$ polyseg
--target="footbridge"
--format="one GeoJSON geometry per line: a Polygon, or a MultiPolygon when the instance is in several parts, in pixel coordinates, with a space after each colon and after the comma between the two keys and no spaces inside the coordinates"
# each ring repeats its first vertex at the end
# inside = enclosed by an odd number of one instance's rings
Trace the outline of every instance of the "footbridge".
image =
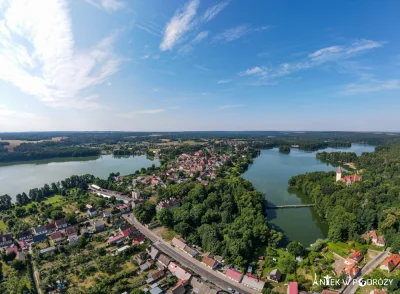
{"type": "Polygon", "coordinates": [[[271,206],[267,208],[269,209],[277,209],[294,208],[311,207],[315,206],[315,204],[299,204],[295,205],[283,205],[271,206]]]}

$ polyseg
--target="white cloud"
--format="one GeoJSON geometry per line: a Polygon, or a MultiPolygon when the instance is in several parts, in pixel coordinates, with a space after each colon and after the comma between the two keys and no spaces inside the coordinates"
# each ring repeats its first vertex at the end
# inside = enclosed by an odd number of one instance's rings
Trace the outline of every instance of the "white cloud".
{"type": "Polygon", "coordinates": [[[203,31],[201,32],[194,38],[192,42],[193,44],[197,44],[203,40],[203,39],[207,38],[208,34],[209,34],[208,31],[203,31]]]}
{"type": "Polygon", "coordinates": [[[140,110],[135,112],[135,113],[140,114],[156,114],[160,113],[165,112],[165,109],[151,109],[149,110],[140,110]]]}
{"type": "Polygon", "coordinates": [[[207,9],[204,14],[202,18],[202,19],[204,22],[208,22],[210,21],[218,15],[229,3],[229,1],[225,1],[223,2],[217,3],[217,4],[207,9]]]}
{"type": "Polygon", "coordinates": [[[37,118],[37,115],[33,113],[27,112],[16,111],[8,108],[4,105],[1,105],[0,103],[0,119],[20,118],[37,118]]]}
{"type": "Polygon", "coordinates": [[[216,109],[220,110],[235,108],[242,107],[245,105],[239,104],[237,105],[227,105],[221,106],[216,109]]]}
{"type": "Polygon", "coordinates": [[[230,42],[236,40],[254,32],[260,32],[270,28],[270,26],[263,26],[255,28],[251,28],[250,26],[246,25],[239,25],[239,26],[232,28],[227,29],[221,33],[215,36],[214,40],[216,41],[225,42],[230,42]]]}
{"type": "Polygon", "coordinates": [[[381,47],[383,44],[369,40],[358,40],[347,46],[332,46],[320,49],[308,55],[308,57],[297,62],[289,63],[282,63],[276,66],[264,67],[257,66],[240,72],[237,74],[240,76],[256,76],[257,80],[251,84],[255,85],[267,85],[276,84],[276,82],[272,82],[270,81],[279,77],[286,76],[298,71],[316,67],[329,62],[336,62],[345,60],[372,49],[381,47]]]}
{"type": "Polygon", "coordinates": [[[229,83],[233,80],[229,79],[223,79],[225,80],[220,80],[215,83],[219,84],[224,84],[229,83]]]}
{"type": "Polygon", "coordinates": [[[400,80],[393,79],[391,80],[369,80],[368,83],[363,82],[361,83],[353,83],[346,86],[343,90],[339,92],[339,94],[344,95],[353,95],[362,94],[381,91],[388,90],[400,89],[400,80]]]}
{"type": "Polygon", "coordinates": [[[362,39],[354,42],[348,46],[333,46],[325,48],[320,49],[313,53],[308,55],[312,61],[324,62],[334,60],[340,59],[347,58],[351,57],[364,51],[383,46],[383,44],[378,42],[369,40],[362,39]]]}
{"type": "Polygon", "coordinates": [[[84,0],[99,9],[103,9],[107,11],[115,11],[124,7],[125,5],[124,3],[116,0],[84,0]]]}
{"type": "Polygon", "coordinates": [[[251,68],[244,71],[238,73],[239,76],[248,76],[253,75],[260,74],[265,72],[265,70],[260,67],[256,66],[256,67],[251,68]]]}
{"type": "Polygon", "coordinates": [[[179,42],[185,33],[191,29],[193,25],[193,21],[196,15],[197,9],[199,5],[200,0],[189,0],[189,2],[183,7],[177,10],[172,18],[167,25],[164,32],[164,36],[161,45],[160,43],[160,48],[162,51],[171,50],[175,44],[179,42]]]}
{"type": "Polygon", "coordinates": [[[3,17],[0,21],[1,26],[0,43],[0,62],[2,69],[0,73],[0,79],[10,83],[17,87],[22,91],[35,97],[47,105],[54,107],[95,108],[102,106],[92,99],[97,95],[82,96],[81,92],[89,90],[96,85],[104,83],[109,76],[117,72],[122,60],[115,55],[112,48],[116,35],[109,36],[88,50],[75,50],[70,16],[68,15],[67,1],[61,0],[41,0],[39,4],[33,1],[22,0],[12,2],[4,12],[3,17]]]}
{"type": "Polygon", "coordinates": [[[208,31],[202,31],[191,41],[179,49],[179,54],[183,55],[188,54],[193,51],[195,45],[199,44],[200,42],[206,38],[207,38],[208,34],[209,34],[208,31]]]}
{"type": "Polygon", "coordinates": [[[141,59],[146,59],[150,58],[150,55],[148,54],[146,54],[142,56],[141,59]]]}

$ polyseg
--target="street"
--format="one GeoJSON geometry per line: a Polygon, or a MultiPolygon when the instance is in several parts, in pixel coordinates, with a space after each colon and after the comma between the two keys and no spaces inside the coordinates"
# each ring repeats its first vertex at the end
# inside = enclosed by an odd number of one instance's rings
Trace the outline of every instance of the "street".
{"type": "MultiPolygon", "coordinates": [[[[388,256],[388,252],[384,251],[379,254],[372,260],[368,263],[361,269],[361,273],[357,278],[357,280],[361,280],[364,275],[369,273],[374,269],[388,256]]],[[[359,286],[359,284],[357,283],[353,285],[353,283],[350,283],[344,290],[341,294],[354,294],[359,286]]]]}
{"type": "Polygon", "coordinates": [[[139,231],[154,243],[153,245],[163,252],[171,257],[181,264],[194,272],[198,274],[206,280],[211,282],[219,287],[224,290],[231,288],[245,294],[256,293],[260,293],[241,284],[231,280],[224,275],[207,267],[203,264],[197,260],[182,252],[177,249],[173,248],[170,244],[164,241],[144,226],[137,221],[135,217],[131,213],[129,218],[126,214],[122,216],[130,223],[134,225],[139,231]]]}

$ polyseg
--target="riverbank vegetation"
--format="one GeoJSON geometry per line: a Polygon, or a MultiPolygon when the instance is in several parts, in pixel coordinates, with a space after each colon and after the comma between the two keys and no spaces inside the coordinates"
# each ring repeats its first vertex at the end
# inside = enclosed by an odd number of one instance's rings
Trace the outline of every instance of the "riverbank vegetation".
{"type": "Polygon", "coordinates": [[[362,170],[362,181],[354,183],[349,186],[341,182],[335,182],[335,172],[315,172],[292,177],[289,181],[290,186],[300,190],[311,198],[316,205],[317,212],[329,222],[329,237],[333,242],[352,240],[363,242],[359,235],[372,229],[377,229],[384,235],[388,245],[395,252],[400,251],[400,145],[385,145],[377,147],[374,153],[364,153],[356,159],[356,166],[362,170]]]}
{"type": "Polygon", "coordinates": [[[325,152],[317,152],[316,154],[316,158],[325,161],[336,163],[346,163],[353,162],[357,160],[357,156],[355,152],[340,152],[342,151],[336,152],[327,152],[323,151],[325,152]]]}
{"type": "Polygon", "coordinates": [[[279,146],[279,152],[286,154],[289,154],[290,152],[290,147],[288,146],[279,146]]]}

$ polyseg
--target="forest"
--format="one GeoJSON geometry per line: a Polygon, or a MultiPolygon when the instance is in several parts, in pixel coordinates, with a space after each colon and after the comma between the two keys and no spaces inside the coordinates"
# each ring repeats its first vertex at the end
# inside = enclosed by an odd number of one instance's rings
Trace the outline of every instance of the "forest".
{"type": "MultiPolygon", "coordinates": [[[[223,255],[227,262],[233,262],[240,266],[244,266],[252,256],[256,247],[265,244],[276,247],[282,235],[267,227],[262,194],[254,190],[251,183],[239,177],[234,177],[229,179],[219,179],[206,186],[192,182],[169,186],[165,189],[158,191],[158,201],[174,197],[180,200],[181,206],[172,210],[161,209],[156,216],[160,223],[174,230],[188,242],[195,244],[216,255],[223,255]]],[[[142,223],[149,223],[156,214],[155,205],[149,201],[142,205],[135,206],[134,213],[142,223]]]]}
{"type": "Polygon", "coordinates": [[[44,142],[34,143],[23,143],[19,145],[14,148],[13,152],[0,152],[0,162],[24,161],[45,159],[59,157],[77,157],[92,156],[96,156],[100,155],[100,149],[94,148],[84,147],[70,146],[69,144],[62,142],[48,142],[44,142]]]}
{"type": "Polygon", "coordinates": [[[359,235],[371,229],[376,229],[385,236],[388,245],[394,253],[400,250],[400,145],[388,145],[378,146],[375,152],[361,154],[354,162],[362,176],[362,181],[348,186],[341,182],[335,182],[335,172],[314,172],[291,177],[289,181],[289,186],[296,188],[311,197],[319,214],[329,222],[329,237],[333,242],[352,240],[362,242],[359,235]]]}
{"type": "Polygon", "coordinates": [[[331,162],[353,162],[357,160],[357,156],[355,152],[327,152],[323,151],[325,152],[317,152],[316,154],[316,158],[326,161],[331,162]]]}

